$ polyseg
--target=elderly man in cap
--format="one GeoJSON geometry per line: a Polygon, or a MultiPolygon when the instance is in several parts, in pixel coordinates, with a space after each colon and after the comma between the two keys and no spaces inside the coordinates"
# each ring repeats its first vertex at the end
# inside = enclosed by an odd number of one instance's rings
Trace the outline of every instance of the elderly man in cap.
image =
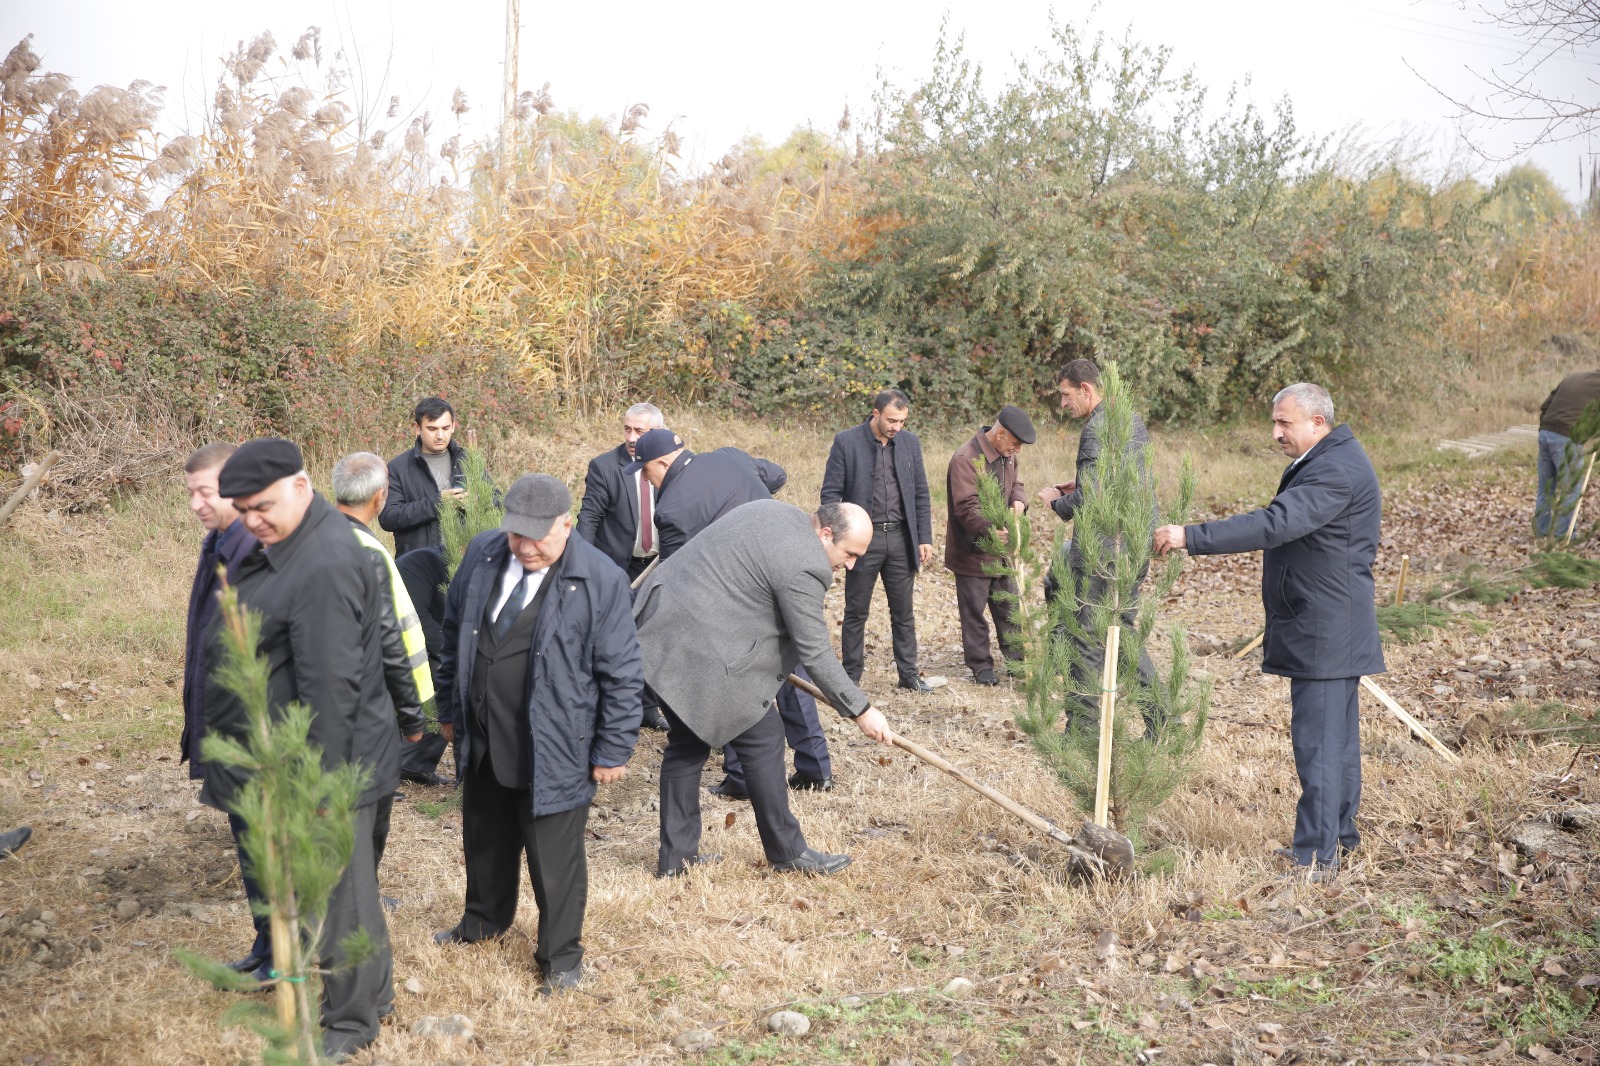
{"type": "Polygon", "coordinates": [[[647,677],[670,725],[660,778],[660,841],[657,877],[673,876],[720,856],[700,854],[700,777],[711,747],[731,745],[745,765],[755,820],[766,858],[777,871],[834,874],[849,864],[849,855],[822,853],[809,847],[789,807],[783,780],[783,735],[772,689],[802,663],[832,704],[873,740],[892,744],[893,732],[833,655],[822,607],[835,570],[852,567],[871,543],[871,519],[858,505],[826,504],[813,515],[772,499],[741,505],[703,531],[678,554],[665,561],[640,589],[635,611],[647,677]]]}
{"type": "Polygon", "coordinates": [[[470,943],[500,937],[515,919],[524,852],[539,913],[535,959],[541,975],[541,995],[571,989],[582,979],[582,926],[588,897],[584,826],[598,784],[620,782],[639,736],[643,680],[628,583],[623,571],[582,538],[572,537],[571,496],[563,481],[533,473],[518,479],[505,496],[502,528],[478,535],[467,548],[447,594],[438,696],[441,716],[453,724],[463,799],[462,818],[467,881],[463,915],[456,925],[434,936],[437,943],[470,943]]]}
{"type": "MultiPolygon", "coordinates": [[[[339,1060],[376,1039],[379,1016],[392,1008],[392,957],[376,879],[375,828],[387,819],[398,777],[398,734],[394,708],[385,685],[381,634],[389,593],[343,516],[312,488],[297,445],[275,437],[245,443],[230,456],[219,472],[218,493],[229,499],[261,547],[239,563],[236,587],[241,604],[262,617],[256,653],[269,663],[268,700],[273,713],[297,701],[311,710],[309,741],[320,749],[325,770],[353,764],[367,774],[354,820],[354,853],[330,897],[318,954],[323,969],[322,1018],[325,1054],[339,1060]],[[367,935],[374,951],[356,966],[345,966],[344,941],[359,930],[367,935]]],[[[245,704],[212,676],[206,680],[207,731],[242,740],[249,726],[245,704]]],[[[244,768],[211,763],[199,798],[210,806],[229,811],[250,773],[244,768]]],[[[212,662],[221,658],[221,626],[212,625],[212,662]]]]}
{"type": "Polygon", "coordinates": [[[393,557],[371,531],[371,526],[385,505],[388,493],[388,467],[374,452],[355,452],[340,459],[332,469],[331,483],[336,507],[350,522],[357,539],[389,589],[390,612],[384,627],[384,663],[387,682],[402,738],[400,779],[432,787],[454,784],[435,770],[448,742],[444,736],[425,733],[424,707],[434,701],[435,689],[423,627],[405,580],[393,557]]]}
{"type": "Polygon", "coordinates": [[[999,685],[983,610],[987,603],[1002,653],[1009,660],[1015,656],[1008,644],[1016,630],[1012,603],[1003,597],[1017,595],[1014,579],[991,575],[984,568],[998,560],[980,550],[977,544],[993,525],[980,511],[976,463],[982,463],[985,471],[999,482],[1003,497],[1019,515],[1026,509],[1025,494],[1015,459],[1022,446],[1036,442],[1036,432],[1027,414],[1016,406],[1005,405],[991,426],[985,426],[952,455],[947,472],[947,525],[944,565],[954,573],[965,663],[978,685],[999,685]]]}

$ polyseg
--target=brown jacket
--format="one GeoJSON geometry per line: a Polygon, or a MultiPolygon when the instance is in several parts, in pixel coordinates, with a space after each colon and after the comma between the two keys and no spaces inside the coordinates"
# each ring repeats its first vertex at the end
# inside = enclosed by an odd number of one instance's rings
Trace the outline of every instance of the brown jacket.
{"type": "Polygon", "coordinates": [[[996,558],[979,552],[975,544],[992,526],[980,513],[976,470],[974,460],[983,459],[987,472],[998,480],[1008,503],[1025,502],[1024,487],[1019,475],[1016,457],[1001,457],[987,437],[988,426],[984,426],[972,439],[956,451],[950,461],[947,474],[947,524],[944,562],[947,568],[958,575],[984,576],[984,564],[996,558]]]}
{"type": "Polygon", "coordinates": [[[1565,377],[1549,395],[1541,406],[1539,429],[1570,437],[1580,415],[1589,404],[1600,398],[1600,369],[1574,373],[1565,377]]]}

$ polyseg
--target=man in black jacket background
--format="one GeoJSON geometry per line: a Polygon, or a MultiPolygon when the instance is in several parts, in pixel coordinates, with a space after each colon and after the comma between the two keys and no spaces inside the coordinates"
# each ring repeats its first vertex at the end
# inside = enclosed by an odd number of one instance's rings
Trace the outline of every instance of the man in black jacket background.
{"type": "MultiPolygon", "coordinates": [[[[357,801],[352,857],[331,895],[317,954],[323,968],[322,1013],[324,1053],[337,1060],[374,1041],[380,1013],[392,1006],[392,957],[376,879],[375,830],[387,817],[398,778],[398,727],[384,676],[381,641],[388,593],[345,517],[313,490],[298,448],[286,440],[265,437],[240,446],[219,473],[219,494],[229,497],[261,547],[239,563],[236,587],[241,605],[261,614],[257,653],[269,663],[268,699],[273,712],[298,701],[311,709],[309,741],[321,749],[325,770],[351,763],[367,771],[367,786],[357,801]],[[367,934],[374,952],[357,966],[344,967],[343,941],[358,930],[367,934]]],[[[211,676],[206,683],[207,729],[241,739],[249,726],[244,704],[211,676]]],[[[208,805],[227,811],[250,775],[245,768],[210,764],[199,799],[208,805]]],[[[221,658],[221,626],[213,622],[208,638],[214,662],[221,658]]]]}
{"type": "Polygon", "coordinates": [[[913,601],[915,574],[932,556],[930,498],[919,438],[904,427],[909,414],[909,399],[898,389],[885,389],[874,398],[872,414],[861,424],[836,434],[828,457],[821,489],[821,504],[848,502],[862,507],[871,517],[874,534],[868,551],[846,572],[844,613],[841,631],[841,662],[849,678],[859,685],[864,668],[864,632],[875,586],[881,574],[890,616],[894,659],[900,687],[921,693],[933,690],[919,675],[913,601]]]}
{"type": "Polygon", "coordinates": [[[1155,550],[1187,549],[1192,556],[1263,550],[1262,595],[1266,618],[1262,671],[1290,678],[1292,749],[1301,787],[1292,846],[1280,852],[1319,881],[1329,879],[1361,839],[1355,823],[1361,788],[1358,700],[1360,677],[1385,671],[1375,610],[1373,566],[1380,537],[1381,491],[1371,462],[1347,425],[1333,426],[1334,406],[1325,388],[1302,382],[1279,391],[1273,403],[1273,438],[1293,461],[1281,477],[1277,494],[1266,507],[1230,518],[1188,526],[1166,525],[1155,531],[1155,550]]]}
{"type": "Polygon", "coordinates": [[[623,443],[593,458],[587,468],[584,493],[577,522],[577,534],[627,572],[632,582],[658,553],[658,536],[654,522],[655,488],[641,471],[625,472],[624,468],[634,461],[636,442],[647,432],[664,426],[663,414],[654,404],[638,403],[629,408],[623,418],[623,443]]]}
{"type": "Polygon", "coordinates": [[[394,535],[396,557],[415,549],[443,543],[437,518],[440,499],[464,500],[466,493],[463,466],[464,450],[453,440],[457,427],[452,406],[440,397],[431,396],[418,401],[414,411],[414,427],[418,435],[412,448],[394,457],[389,463],[388,498],[378,518],[379,526],[394,535]]]}

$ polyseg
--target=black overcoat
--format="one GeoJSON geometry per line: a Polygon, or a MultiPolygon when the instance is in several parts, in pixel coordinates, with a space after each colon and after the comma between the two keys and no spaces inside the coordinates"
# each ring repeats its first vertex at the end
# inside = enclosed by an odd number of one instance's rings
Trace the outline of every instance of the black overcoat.
{"type": "MultiPolygon", "coordinates": [[[[873,436],[869,420],[835,435],[825,468],[820,499],[823,504],[846,502],[856,504],[871,513],[878,445],[873,436]]],[[[921,568],[918,545],[932,543],[930,496],[919,438],[912,431],[901,429],[893,439],[893,455],[896,477],[906,518],[901,533],[913,570],[921,568]]]]}

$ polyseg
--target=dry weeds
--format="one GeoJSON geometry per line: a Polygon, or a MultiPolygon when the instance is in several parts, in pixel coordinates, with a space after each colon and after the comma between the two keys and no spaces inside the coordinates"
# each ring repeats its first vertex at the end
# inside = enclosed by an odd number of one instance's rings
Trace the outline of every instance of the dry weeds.
{"type": "MultiPolygon", "coordinates": [[[[367,1062],[673,1062],[670,1037],[696,1026],[715,1029],[721,1044],[705,1062],[1250,1062],[1491,1061],[1518,1053],[1594,1062],[1594,1020],[1560,1033],[1540,1028],[1584,996],[1577,979],[1597,972],[1595,830],[1574,835],[1574,857],[1520,856],[1508,843],[1511,825],[1600,797],[1600,760],[1568,747],[1467,747],[1462,768],[1449,769],[1375,709],[1365,720],[1365,844],[1346,874],[1328,888],[1285,881],[1269,852],[1290,833],[1296,791],[1288,749],[1286,684],[1225,653],[1259,626],[1258,564],[1249,558],[1194,561],[1166,610],[1192,630],[1198,666],[1216,680],[1215,714],[1195,781],[1159,811],[1146,833],[1150,872],[1124,884],[1069,884],[1056,847],[931,769],[832,726],[837,790],[793,800],[812,843],[856,856],[845,876],[819,881],[773,875],[762,862],[748,806],[705,797],[707,844],[727,861],[672,883],[653,880],[658,734],[646,733],[625,783],[603,791],[592,816],[588,978],[581,992],[552,1002],[534,996],[531,896],[505,944],[439,949],[430,934],[457,919],[462,889],[458,814],[422,788],[398,807],[381,883],[404,903],[391,920],[398,982],[417,979],[367,1062]],[[461,1012],[473,1018],[477,1037],[465,1045],[409,1035],[418,1017],[461,1012]],[[813,1014],[809,1038],[766,1038],[764,1015],[787,1003],[813,1014]],[[1483,986],[1469,972],[1473,945],[1504,952],[1483,986]],[[969,999],[940,993],[955,975],[977,982],[969,999]]],[[[175,488],[143,494],[110,513],[67,515],[25,506],[0,541],[0,668],[16,724],[0,751],[0,822],[32,822],[37,836],[18,858],[0,863],[0,979],[5,1020],[0,1063],[233,1063],[249,1052],[253,1039],[218,1024],[232,997],[200,987],[170,956],[180,944],[232,958],[245,947],[247,924],[223,818],[199,806],[176,757],[182,612],[193,561],[194,531],[175,488]]],[[[1600,630],[1594,589],[1536,591],[1481,613],[1493,628],[1390,649],[1389,691],[1441,727],[1524,684],[1588,710],[1598,706],[1594,654],[1573,643],[1600,630]]],[[[1074,816],[1010,720],[1018,697],[963,682],[951,579],[937,567],[917,582],[922,666],[953,684],[926,698],[895,691],[882,605],[869,624],[867,685],[899,728],[1043,813],[1070,822],[1074,816]]],[[[1467,463],[1424,455],[1421,430],[1372,433],[1390,501],[1379,588],[1409,551],[1415,582],[1442,579],[1458,556],[1493,563],[1525,552],[1531,454],[1467,463]]],[[[789,467],[789,500],[814,500],[828,436],[803,427],[668,413],[693,447],[737,444],[789,467]]],[[[1213,511],[1265,496],[1281,468],[1258,427],[1189,437],[1213,511]]],[[[534,467],[580,482],[583,462],[616,436],[608,419],[496,443],[493,467],[505,476],[534,467]]],[[[1049,429],[1022,461],[1030,485],[1066,477],[1074,436],[1049,429]]],[[[962,432],[925,436],[941,545],[943,462],[962,432]]],[[[1165,435],[1160,462],[1171,471],[1175,440],[1165,435]]]]}

